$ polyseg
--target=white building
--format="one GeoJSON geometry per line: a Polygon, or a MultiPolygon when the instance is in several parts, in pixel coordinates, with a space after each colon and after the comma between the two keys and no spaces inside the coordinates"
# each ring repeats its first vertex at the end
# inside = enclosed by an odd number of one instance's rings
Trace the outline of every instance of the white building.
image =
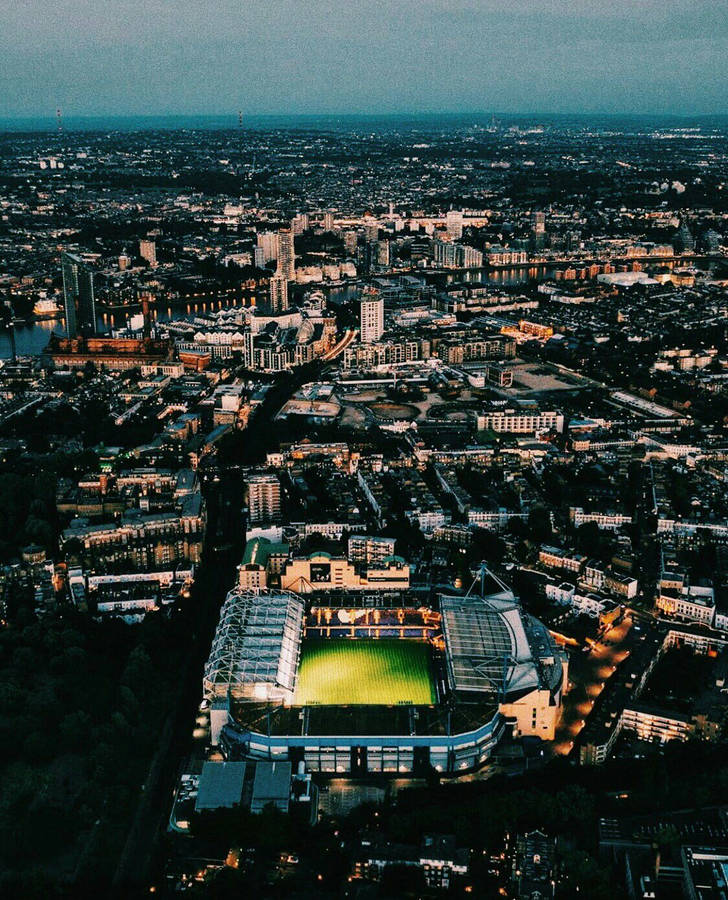
{"type": "Polygon", "coordinates": [[[584,524],[592,522],[596,523],[599,528],[603,530],[611,530],[615,531],[624,526],[632,524],[632,517],[616,513],[603,513],[599,512],[587,513],[580,507],[570,507],[569,512],[570,519],[576,529],[584,524]]]}
{"type": "Polygon", "coordinates": [[[563,432],[564,424],[564,414],[551,411],[530,412],[511,409],[486,412],[477,416],[477,427],[478,431],[491,430],[497,433],[517,433],[524,434],[545,432],[553,429],[559,433],[563,432]]]}
{"type": "Polygon", "coordinates": [[[675,591],[666,591],[661,593],[657,601],[657,606],[664,614],[676,617],[685,621],[696,622],[707,625],[713,625],[716,611],[714,588],[706,586],[686,585],[675,591]]]}
{"type": "Polygon", "coordinates": [[[275,521],[280,518],[281,506],[281,486],[278,477],[273,474],[259,474],[248,477],[248,522],[253,525],[262,523],[275,521]]]}
{"type": "Polygon", "coordinates": [[[363,294],[360,305],[360,338],[363,343],[373,343],[381,337],[384,331],[384,300],[377,292],[363,294]]]}

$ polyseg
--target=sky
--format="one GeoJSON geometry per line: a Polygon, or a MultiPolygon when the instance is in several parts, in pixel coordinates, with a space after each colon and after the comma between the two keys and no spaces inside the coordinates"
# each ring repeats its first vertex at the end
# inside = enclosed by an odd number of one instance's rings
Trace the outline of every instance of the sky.
{"type": "Polygon", "coordinates": [[[309,114],[446,112],[728,114],[728,4],[721,0],[345,0],[0,0],[0,117],[52,116],[58,106],[66,116],[93,115],[232,114],[309,114]]]}

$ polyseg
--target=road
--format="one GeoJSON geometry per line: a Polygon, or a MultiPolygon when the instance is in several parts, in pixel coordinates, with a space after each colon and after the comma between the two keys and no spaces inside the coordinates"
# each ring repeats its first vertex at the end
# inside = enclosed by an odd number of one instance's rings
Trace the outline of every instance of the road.
{"type": "Polygon", "coordinates": [[[333,360],[339,356],[352,342],[356,335],[356,331],[352,329],[348,329],[337,343],[337,344],[320,357],[323,362],[328,362],[333,360]]]}
{"type": "Polygon", "coordinates": [[[629,652],[625,645],[632,626],[631,616],[626,616],[621,623],[612,627],[593,648],[588,655],[580,650],[575,651],[570,655],[569,680],[574,685],[564,700],[562,716],[551,751],[555,755],[568,755],[572,750],[579,734],[584,727],[596,700],[618,665],[625,659],[629,652]]]}

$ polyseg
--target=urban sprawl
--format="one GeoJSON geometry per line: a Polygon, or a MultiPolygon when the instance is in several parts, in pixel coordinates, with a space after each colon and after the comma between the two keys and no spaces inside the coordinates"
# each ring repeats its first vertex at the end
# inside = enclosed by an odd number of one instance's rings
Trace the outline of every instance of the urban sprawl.
{"type": "Polygon", "coordinates": [[[728,130],[724,125],[632,119],[403,120],[208,130],[5,133],[0,139],[0,721],[1,734],[0,884],[29,897],[40,884],[109,886],[118,891],[221,896],[226,881],[253,896],[722,897],[728,868],[728,449],[728,130]]]}

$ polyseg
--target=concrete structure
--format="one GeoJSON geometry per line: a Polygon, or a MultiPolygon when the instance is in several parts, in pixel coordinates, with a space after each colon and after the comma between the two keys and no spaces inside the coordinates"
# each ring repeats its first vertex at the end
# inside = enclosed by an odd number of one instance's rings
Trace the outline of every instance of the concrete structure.
{"type": "Polygon", "coordinates": [[[360,302],[360,336],[362,343],[369,344],[377,341],[384,332],[384,300],[377,292],[373,291],[364,293],[360,302]]]}
{"type": "Polygon", "coordinates": [[[294,238],[293,231],[289,228],[283,228],[278,233],[278,241],[277,264],[276,274],[279,275],[288,281],[295,280],[295,261],[294,238]]]}
{"type": "Polygon", "coordinates": [[[554,430],[560,433],[564,430],[564,415],[558,412],[546,411],[535,412],[510,409],[486,412],[477,416],[477,427],[478,431],[491,430],[497,433],[535,434],[554,430]]]}
{"type": "Polygon", "coordinates": [[[409,567],[401,557],[392,556],[386,558],[378,565],[358,571],[353,564],[344,558],[337,558],[323,552],[316,552],[305,558],[295,558],[288,562],[281,576],[281,585],[283,589],[294,590],[301,593],[325,590],[373,590],[404,589],[409,587],[410,573],[409,567]]]}
{"type": "Polygon", "coordinates": [[[323,608],[325,622],[348,622],[346,636],[328,637],[331,641],[356,640],[358,631],[369,637],[372,628],[357,624],[351,613],[360,610],[363,623],[372,611],[378,627],[402,634],[405,618],[423,640],[432,640],[438,651],[432,662],[437,666],[433,681],[439,701],[435,705],[351,706],[295,705],[297,668],[304,628],[321,639],[320,606],[305,614],[305,599],[287,591],[231,592],[224,604],[204,678],[204,695],[214,700],[215,724],[210,737],[228,759],[304,762],[309,771],[333,775],[365,776],[369,774],[418,775],[432,770],[460,773],[482,766],[505,731],[552,740],[566,680],[566,660],[556,648],[545,626],[522,611],[513,594],[504,587],[501,592],[483,597],[440,596],[432,609],[401,609],[378,605],[365,595],[340,591],[341,606],[327,602],[323,608]]]}
{"type": "Polygon", "coordinates": [[[279,521],[281,512],[281,486],[277,475],[273,474],[250,475],[247,481],[248,507],[248,524],[255,525],[279,521]]]}
{"type": "Polygon", "coordinates": [[[271,278],[269,288],[269,303],[271,310],[275,313],[284,312],[289,308],[288,295],[288,280],[282,275],[277,274],[271,278]]]}
{"type": "Polygon", "coordinates": [[[155,241],[150,239],[140,239],[139,244],[139,256],[143,259],[153,268],[157,267],[156,246],[155,241]]]}
{"type": "Polygon", "coordinates": [[[348,556],[350,561],[358,563],[382,563],[385,559],[394,555],[396,542],[394,538],[368,535],[351,535],[348,541],[348,556]]]}

